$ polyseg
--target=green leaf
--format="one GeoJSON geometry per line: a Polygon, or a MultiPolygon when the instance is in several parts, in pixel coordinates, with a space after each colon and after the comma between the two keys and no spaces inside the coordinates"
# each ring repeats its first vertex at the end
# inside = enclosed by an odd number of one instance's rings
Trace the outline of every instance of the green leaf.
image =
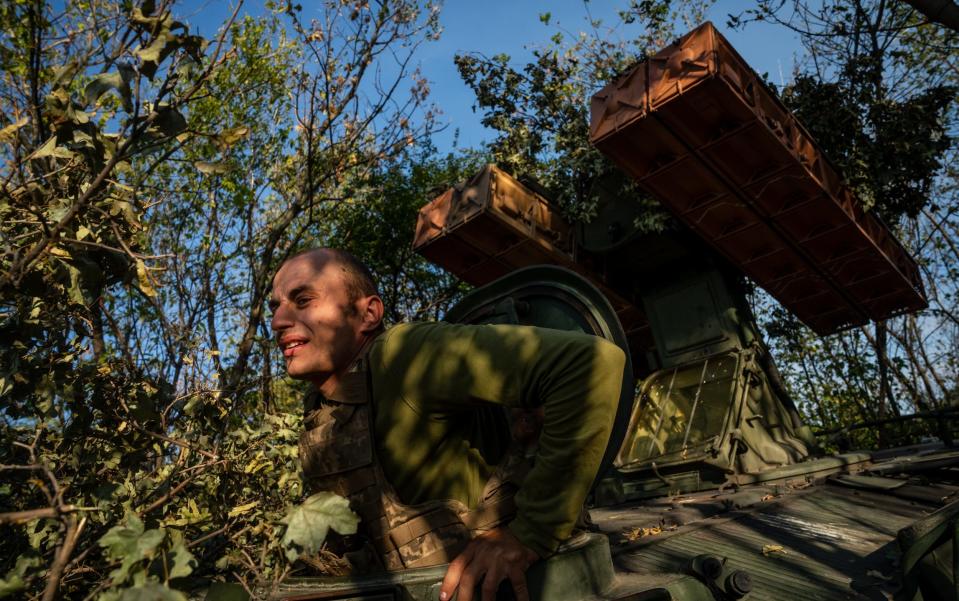
{"type": "MultiPolygon", "coordinates": [[[[121,198],[114,198],[111,203],[110,210],[110,215],[122,215],[128,224],[135,230],[139,230],[141,226],[133,206],[131,203],[121,198]]],[[[120,195],[125,192],[122,190],[117,190],[115,194],[120,195]]]]}
{"type": "Polygon", "coordinates": [[[4,579],[0,579],[0,598],[5,597],[22,590],[27,586],[24,580],[27,571],[31,568],[40,565],[40,559],[36,557],[19,556],[14,568],[8,573],[4,579]]]}
{"type": "Polygon", "coordinates": [[[119,598],[119,601],[187,601],[187,597],[182,593],[163,584],[152,582],[148,582],[142,585],[126,589],[122,593],[119,598]]]}
{"type": "Polygon", "coordinates": [[[345,498],[330,492],[323,491],[312,495],[301,504],[292,508],[281,521],[287,526],[282,541],[288,561],[293,562],[302,554],[313,554],[319,551],[330,529],[342,534],[355,534],[360,517],[349,509],[349,501],[345,498]]]}
{"type": "Polygon", "coordinates": [[[195,558],[182,541],[178,541],[171,549],[172,559],[172,565],[169,575],[171,579],[189,576],[193,571],[197,563],[195,558]]]}
{"type": "Polygon", "coordinates": [[[156,9],[154,0],[144,0],[140,6],[140,7],[134,9],[134,15],[138,13],[142,16],[148,15],[152,15],[156,9]]]}
{"type": "Polygon", "coordinates": [[[114,561],[122,561],[121,566],[109,574],[115,583],[125,579],[131,567],[142,560],[152,556],[156,548],[165,538],[165,531],[158,529],[144,530],[144,525],[136,514],[129,513],[123,523],[112,528],[98,540],[98,544],[105,549],[108,557],[114,561]]]}
{"type": "Polygon", "coordinates": [[[56,88],[45,96],[45,105],[48,110],[61,114],[70,104],[70,96],[68,92],[62,88],[56,88]]]}
{"type": "Polygon", "coordinates": [[[221,148],[228,148],[248,135],[250,131],[248,127],[242,126],[226,129],[216,136],[216,141],[221,148]]]}
{"type": "Polygon", "coordinates": [[[72,302],[76,304],[85,306],[87,303],[84,297],[82,287],[82,275],[79,269],[69,264],[65,264],[66,268],[69,274],[70,282],[68,288],[69,297],[72,302]]]}
{"type": "Polygon", "coordinates": [[[157,109],[157,115],[154,119],[151,129],[155,129],[165,136],[169,137],[173,137],[186,129],[187,124],[185,118],[176,110],[169,107],[162,106],[157,109]]]}
{"type": "Polygon", "coordinates": [[[150,63],[153,73],[146,73],[151,79],[155,73],[156,65],[162,60],[161,55],[173,37],[167,32],[161,32],[148,46],[137,51],[136,54],[145,64],[150,63]]]}
{"type": "Polygon", "coordinates": [[[237,506],[230,510],[227,517],[235,517],[243,514],[248,512],[256,507],[259,503],[259,501],[252,501],[252,502],[245,504],[237,506]]]}
{"type": "MultiPolygon", "coordinates": [[[[141,60],[140,71],[150,79],[154,78],[159,66],[171,53],[185,45],[189,46],[188,51],[192,54],[196,54],[194,47],[199,44],[194,38],[198,36],[184,36],[173,33],[172,29],[186,29],[183,24],[173,21],[168,14],[158,20],[160,26],[155,38],[148,46],[140,49],[135,53],[141,60]]],[[[148,18],[145,20],[151,20],[157,18],[148,18]]]]}
{"type": "Polygon", "coordinates": [[[50,138],[39,148],[26,158],[29,160],[43,158],[52,156],[53,157],[65,159],[69,159],[73,157],[73,152],[64,147],[57,147],[57,138],[55,135],[50,138]]]}
{"type": "Polygon", "coordinates": [[[222,174],[229,171],[229,165],[226,163],[218,163],[202,161],[195,161],[194,164],[197,170],[204,174],[222,174]]]}
{"type": "Polygon", "coordinates": [[[88,83],[84,92],[84,96],[87,104],[95,104],[104,94],[113,89],[118,91],[123,101],[124,108],[129,111],[132,110],[132,98],[129,80],[132,75],[132,71],[128,66],[124,65],[118,71],[100,74],[88,83]]]}
{"type": "Polygon", "coordinates": [[[69,83],[79,71],[81,66],[78,61],[74,60],[55,69],[53,75],[53,87],[64,87],[64,84],[69,84],[69,83]]]}
{"type": "Polygon", "coordinates": [[[24,117],[19,120],[1,129],[0,130],[0,143],[9,139],[13,139],[17,131],[26,125],[29,121],[29,117],[24,117]]]}
{"type": "Polygon", "coordinates": [[[250,599],[249,595],[243,587],[237,583],[213,582],[209,588],[205,597],[205,601],[247,601],[250,599]]]}
{"type": "Polygon", "coordinates": [[[185,526],[209,520],[211,516],[207,507],[199,507],[193,499],[189,499],[187,505],[179,507],[176,513],[179,519],[168,519],[167,524],[175,526],[185,526]]]}

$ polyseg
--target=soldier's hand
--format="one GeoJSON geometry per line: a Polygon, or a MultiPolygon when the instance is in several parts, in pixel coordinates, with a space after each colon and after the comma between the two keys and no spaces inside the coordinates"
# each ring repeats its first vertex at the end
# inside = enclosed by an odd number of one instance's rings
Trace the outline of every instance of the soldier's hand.
{"type": "Polygon", "coordinates": [[[480,534],[469,543],[462,553],[450,563],[441,587],[440,601],[449,601],[458,589],[459,593],[458,601],[473,601],[476,584],[482,582],[482,601],[494,601],[497,589],[503,580],[510,579],[517,601],[529,601],[529,594],[526,582],[525,573],[529,566],[540,558],[536,553],[524,545],[506,527],[502,527],[480,534]]]}

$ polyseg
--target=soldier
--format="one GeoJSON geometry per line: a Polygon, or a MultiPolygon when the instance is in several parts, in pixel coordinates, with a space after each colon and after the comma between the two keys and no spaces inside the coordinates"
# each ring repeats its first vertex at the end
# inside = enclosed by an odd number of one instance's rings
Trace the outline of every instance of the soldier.
{"type": "MultiPolygon", "coordinates": [[[[554,552],[573,530],[605,450],[619,398],[625,360],[624,352],[610,342],[583,334],[521,326],[488,325],[474,326],[435,323],[401,324],[384,331],[382,321],[384,307],[368,269],[347,252],[331,249],[312,249],[287,260],[275,274],[270,304],[274,331],[291,377],[311,381],[316,391],[308,397],[300,453],[305,479],[314,490],[331,490],[347,497],[360,517],[371,547],[388,570],[449,563],[439,598],[449,600],[458,589],[460,601],[470,601],[476,585],[482,583],[482,601],[491,601],[501,581],[509,579],[519,601],[528,600],[525,571],[533,562],[554,552]],[[503,406],[542,417],[542,432],[512,440],[503,406]]],[[[522,420],[514,424],[513,432],[525,429],[522,420]]]]}

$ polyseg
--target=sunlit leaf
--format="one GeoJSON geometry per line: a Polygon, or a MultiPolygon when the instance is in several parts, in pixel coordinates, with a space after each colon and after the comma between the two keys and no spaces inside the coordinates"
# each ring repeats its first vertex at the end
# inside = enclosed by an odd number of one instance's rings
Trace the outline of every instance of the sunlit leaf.
{"type": "Polygon", "coordinates": [[[0,142],[7,141],[5,140],[13,139],[17,131],[29,123],[29,117],[23,117],[17,121],[1,129],[0,130],[0,142]]]}
{"type": "Polygon", "coordinates": [[[122,65],[115,71],[101,74],[97,76],[88,83],[84,91],[84,97],[87,104],[95,104],[103,95],[111,90],[116,90],[123,102],[124,109],[132,112],[132,98],[129,82],[134,74],[129,65],[122,65]]]}
{"type": "Polygon", "coordinates": [[[248,135],[250,131],[248,127],[240,126],[223,130],[221,133],[217,135],[216,139],[221,148],[228,148],[248,135]]]}
{"type": "Polygon", "coordinates": [[[782,545],[768,544],[762,547],[762,554],[765,555],[783,554],[784,556],[787,552],[782,545]]]}
{"type": "MultiPolygon", "coordinates": [[[[160,60],[161,54],[170,41],[167,33],[161,33],[147,46],[137,51],[136,54],[144,63],[150,63],[156,65],[160,60]]],[[[152,73],[148,73],[148,77],[152,77],[152,73]]],[[[155,66],[151,68],[155,71],[155,66]]]]}
{"type": "Polygon", "coordinates": [[[193,571],[196,565],[196,560],[192,553],[188,550],[182,541],[178,541],[171,549],[172,564],[169,575],[170,578],[179,578],[189,576],[193,571]]]}
{"type": "Polygon", "coordinates": [[[137,283],[139,288],[143,294],[149,297],[155,297],[157,293],[152,281],[152,277],[142,259],[136,259],[136,269],[137,283]]]}
{"type": "Polygon", "coordinates": [[[237,506],[230,510],[227,517],[235,517],[241,515],[250,511],[256,507],[259,503],[259,501],[254,501],[249,503],[237,506]]]}
{"type": "Polygon", "coordinates": [[[68,63],[54,70],[53,79],[53,86],[61,86],[65,84],[68,84],[79,71],[81,66],[79,62],[75,61],[69,61],[68,63]]]}
{"type": "Polygon", "coordinates": [[[217,163],[202,161],[195,161],[194,165],[199,172],[206,174],[221,174],[229,172],[229,165],[225,163],[217,163]]]}
{"type": "Polygon", "coordinates": [[[66,266],[70,276],[70,282],[68,288],[69,297],[72,302],[78,305],[86,305],[86,300],[84,297],[82,287],[82,275],[79,269],[69,264],[66,266]]]}
{"type": "Polygon", "coordinates": [[[75,153],[64,147],[57,147],[57,136],[53,136],[26,158],[29,160],[38,159],[52,156],[56,158],[69,159],[73,157],[75,153]]]}
{"type": "Polygon", "coordinates": [[[349,509],[349,501],[345,498],[330,492],[323,491],[312,495],[301,504],[292,508],[280,522],[286,524],[286,531],[283,536],[282,543],[286,551],[286,557],[292,563],[302,554],[312,554],[319,551],[331,528],[339,534],[355,534],[360,517],[349,509]]]}

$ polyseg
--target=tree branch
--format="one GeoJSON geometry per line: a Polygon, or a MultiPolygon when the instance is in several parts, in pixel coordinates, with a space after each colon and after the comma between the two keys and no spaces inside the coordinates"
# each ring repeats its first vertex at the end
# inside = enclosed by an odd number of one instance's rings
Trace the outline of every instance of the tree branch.
{"type": "Polygon", "coordinates": [[[74,505],[65,505],[58,507],[48,507],[14,512],[0,513],[0,524],[19,524],[31,521],[36,519],[51,518],[56,518],[60,515],[80,511],[86,511],[95,510],[95,508],[90,508],[78,507],[74,505]]]}
{"type": "Polygon", "coordinates": [[[53,564],[50,569],[46,586],[43,593],[42,601],[53,601],[59,587],[61,577],[87,520],[86,516],[78,522],[75,516],[70,516],[67,521],[67,529],[64,541],[58,552],[53,564]]]}

